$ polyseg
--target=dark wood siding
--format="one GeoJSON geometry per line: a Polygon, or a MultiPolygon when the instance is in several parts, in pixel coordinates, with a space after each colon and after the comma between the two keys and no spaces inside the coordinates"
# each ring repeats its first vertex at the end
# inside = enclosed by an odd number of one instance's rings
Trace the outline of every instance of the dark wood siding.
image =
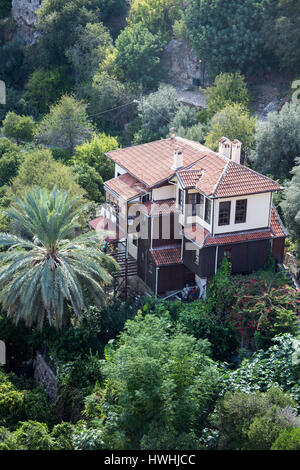
{"type": "Polygon", "coordinates": [[[245,273],[250,273],[257,270],[262,268],[267,260],[270,252],[270,240],[261,240],[252,242],[236,244],[237,245],[220,246],[218,254],[218,266],[220,265],[224,256],[225,251],[231,250],[232,274],[245,273]]]}
{"type": "Polygon", "coordinates": [[[201,277],[205,278],[209,278],[213,276],[215,271],[215,255],[216,247],[208,247],[201,250],[195,245],[196,250],[186,250],[186,243],[190,243],[189,240],[185,239],[183,257],[183,261],[185,266],[194,273],[201,277]],[[199,252],[199,260],[195,259],[199,252]]]}
{"type": "Polygon", "coordinates": [[[153,248],[177,244],[181,244],[181,238],[175,238],[175,233],[178,235],[180,228],[178,220],[178,214],[174,215],[172,212],[172,214],[153,218],[153,231],[155,235],[155,239],[153,239],[152,244],[153,248]],[[162,231],[164,226],[164,232],[162,231]]]}
{"type": "Polygon", "coordinates": [[[284,255],[285,238],[278,238],[273,240],[272,254],[278,263],[283,263],[284,255]]]}
{"type": "Polygon", "coordinates": [[[184,288],[187,283],[195,283],[195,275],[182,264],[177,265],[160,267],[158,274],[158,294],[166,293],[168,291],[178,290],[184,288]]]}

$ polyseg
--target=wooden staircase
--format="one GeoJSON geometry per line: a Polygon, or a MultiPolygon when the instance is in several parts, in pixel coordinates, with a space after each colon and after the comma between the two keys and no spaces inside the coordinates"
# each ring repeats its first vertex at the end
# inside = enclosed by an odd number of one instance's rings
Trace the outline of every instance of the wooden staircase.
{"type": "Polygon", "coordinates": [[[119,265],[121,269],[117,272],[114,274],[114,278],[131,277],[137,275],[137,263],[135,259],[129,254],[126,256],[126,250],[122,250],[112,254],[110,255],[116,260],[119,265]]]}

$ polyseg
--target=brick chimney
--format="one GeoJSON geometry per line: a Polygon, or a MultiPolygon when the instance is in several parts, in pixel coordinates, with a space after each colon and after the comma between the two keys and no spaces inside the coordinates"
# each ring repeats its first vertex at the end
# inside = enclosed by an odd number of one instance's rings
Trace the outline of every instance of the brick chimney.
{"type": "Polygon", "coordinates": [[[182,149],[178,147],[177,146],[174,150],[173,158],[173,164],[172,168],[173,170],[177,170],[183,166],[183,156],[182,149]]]}
{"type": "Polygon", "coordinates": [[[232,143],[231,142],[228,138],[223,136],[220,140],[219,138],[219,154],[220,154],[228,158],[229,160],[231,157],[231,147],[232,143]]]}
{"type": "Polygon", "coordinates": [[[233,161],[239,164],[241,163],[241,152],[242,144],[239,140],[235,139],[232,143],[232,152],[231,157],[232,161],[233,161]]]}

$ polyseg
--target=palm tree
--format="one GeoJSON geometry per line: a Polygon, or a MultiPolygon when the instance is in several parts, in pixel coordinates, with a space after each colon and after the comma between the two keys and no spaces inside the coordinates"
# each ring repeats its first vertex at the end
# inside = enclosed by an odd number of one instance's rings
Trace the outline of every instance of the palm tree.
{"type": "Polygon", "coordinates": [[[67,312],[72,308],[75,315],[79,318],[83,310],[87,305],[87,300],[93,299],[93,303],[97,305],[102,304],[104,300],[104,294],[103,287],[111,282],[111,276],[107,270],[118,268],[114,260],[100,251],[99,240],[93,231],[74,238],[75,230],[78,226],[77,220],[83,206],[78,207],[78,198],[69,199],[68,192],[58,190],[54,187],[50,193],[45,189],[36,188],[30,191],[21,199],[17,199],[15,206],[5,213],[11,218],[29,235],[28,239],[7,233],[0,233],[0,246],[7,247],[6,251],[0,253],[0,299],[9,316],[17,323],[22,318],[28,326],[36,323],[41,329],[46,319],[52,325],[58,328],[62,326],[67,312]]]}

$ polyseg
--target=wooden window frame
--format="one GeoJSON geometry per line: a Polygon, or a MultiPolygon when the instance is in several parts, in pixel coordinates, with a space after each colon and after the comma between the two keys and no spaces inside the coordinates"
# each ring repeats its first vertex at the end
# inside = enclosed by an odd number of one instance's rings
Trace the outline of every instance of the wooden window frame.
{"type": "Polygon", "coordinates": [[[205,199],[205,204],[204,217],[204,221],[208,224],[210,225],[211,224],[212,206],[212,201],[210,199],[206,198],[205,199]],[[209,211],[208,209],[209,207],[209,211]],[[209,214],[209,218],[208,216],[209,214]]]}
{"type": "Polygon", "coordinates": [[[245,223],[247,219],[247,209],[248,203],[247,199],[241,199],[236,201],[235,214],[235,224],[245,223]],[[239,213],[237,212],[242,210],[239,207],[238,209],[238,204],[241,204],[239,203],[244,203],[243,214],[242,212],[243,218],[240,220],[236,220],[241,217],[239,213]]]}
{"type": "Polygon", "coordinates": [[[219,211],[218,226],[223,226],[230,225],[231,207],[231,201],[224,201],[219,203],[219,211]],[[226,206],[226,210],[225,208],[226,206]]]}

